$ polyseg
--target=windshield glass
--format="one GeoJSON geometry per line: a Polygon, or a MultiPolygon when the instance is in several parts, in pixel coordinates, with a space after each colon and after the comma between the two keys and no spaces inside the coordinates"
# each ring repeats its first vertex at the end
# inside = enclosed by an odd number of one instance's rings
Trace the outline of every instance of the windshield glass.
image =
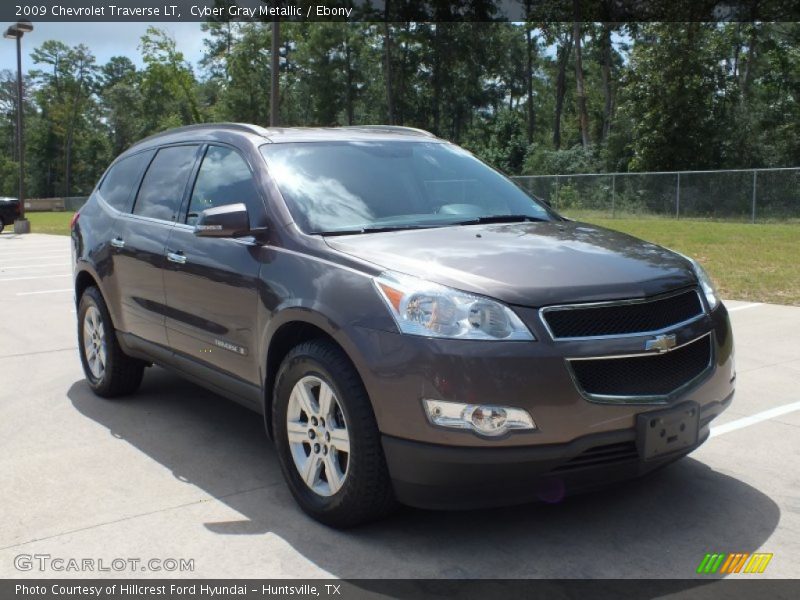
{"type": "Polygon", "coordinates": [[[517,217],[521,220],[554,220],[558,218],[505,177],[457,146],[440,142],[398,141],[328,141],[268,144],[261,147],[271,175],[275,180],[297,224],[307,233],[328,233],[443,226],[474,222],[493,217],[517,217]]]}

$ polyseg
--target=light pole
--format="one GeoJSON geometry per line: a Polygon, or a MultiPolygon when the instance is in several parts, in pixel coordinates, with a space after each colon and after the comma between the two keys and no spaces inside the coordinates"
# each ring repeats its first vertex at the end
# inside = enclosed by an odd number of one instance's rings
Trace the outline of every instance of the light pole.
{"type": "Polygon", "coordinates": [[[277,127],[279,123],[279,103],[280,99],[279,92],[279,77],[280,59],[279,55],[280,39],[280,29],[279,18],[275,17],[272,22],[271,43],[271,87],[270,110],[270,127],[277,127]]]}
{"type": "Polygon", "coordinates": [[[33,32],[33,25],[27,21],[20,21],[8,27],[4,34],[4,39],[16,39],[17,65],[17,145],[19,156],[19,179],[18,190],[20,212],[19,218],[14,221],[14,233],[30,233],[30,222],[25,218],[24,175],[24,147],[23,124],[23,97],[21,40],[25,33],[33,32]]]}

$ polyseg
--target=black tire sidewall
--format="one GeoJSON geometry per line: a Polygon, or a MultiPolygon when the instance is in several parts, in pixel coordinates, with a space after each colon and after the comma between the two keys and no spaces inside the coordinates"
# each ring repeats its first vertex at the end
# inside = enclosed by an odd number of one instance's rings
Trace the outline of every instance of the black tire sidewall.
{"type": "Polygon", "coordinates": [[[78,304],[77,317],[79,352],[86,379],[88,384],[95,394],[105,398],[112,398],[127,395],[136,391],[140,386],[146,364],[142,360],[130,357],[124,352],[119,343],[116,330],[108,308],[100,291],[97,287],[91,286],[84,290],[78,304]],[[93,376],[86,360],[83,333],[83,327],[86,311],[91,307],[97,308],[104,328],[106,351],[106,361],[103,376],[98,379],[93,376]]]}
{"type": "Polygon", "coordinates": [[[272,420],[275,443],[280,465],[292,495],[304,511],[320,522],[333,527],[344,528],[365,523],[384,516],[397,507],[383,452],[381,438],[369,398],[357,370],[342,349],[328,340],[318,339],[302,343],[289,352],[280,367],[275,383],[272,406],[272,420]],[[306,375],[314,375],[331,386],[346,421],[350,443],[347,474],[341,489],[331,496],[321,496],[312,491],[303,480],[295,464],[289,445],[286,427],[286,418],[290,394],[295,384],[306,375]]]}

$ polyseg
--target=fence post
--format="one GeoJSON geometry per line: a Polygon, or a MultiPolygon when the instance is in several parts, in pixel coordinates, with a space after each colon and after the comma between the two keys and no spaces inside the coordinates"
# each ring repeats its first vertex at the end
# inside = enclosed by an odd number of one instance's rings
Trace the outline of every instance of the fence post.
{"type": "Polygon", "coordinates": [[[612,174],[612,194],[611,198],[612,202],[612,218],[615,218],[615,174],[612,174]]]}
{"type": "Polygon", "coordinates": [[[560,175],[556,175],[555,200],[554,198],[555,202],[553,204],[553,208],[558,209],[559,203],[559,193],[560,179],[560,175]]]}
{"type": "Polygon", "coordinates": [[[756,212],[757,190],[757,177],[758,171],[754,169],[753,174],[752,204],[751,221],[754,225],[756,221],[756,212]]]}
{"type": "Polygon", "coordinates": [[[680,210],[680,179],[681,181],[680,175],[682,175],[678,171],[677,175],[676,198],[676,218],[679,218],[680,210]]]}

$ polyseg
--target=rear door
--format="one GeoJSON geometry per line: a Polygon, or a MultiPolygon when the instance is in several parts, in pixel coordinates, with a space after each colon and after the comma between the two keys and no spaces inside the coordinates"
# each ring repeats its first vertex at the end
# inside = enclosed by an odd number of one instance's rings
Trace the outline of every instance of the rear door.
{"type": "Polygon", "coordinates": [[[132,211],[117,219],[111,244],[114,253],[113,266],[118,284],[123,326],[126,331],[149,342],[166,345],[165,314],[166,309],[163,276],[167,238],[177,219],[190,177],[195,166],[200,144],[166,146],[158,150],[147,168],[136,195],[132,211]]]}
{"type": "MultiPolygon", "coordinates": [[[[94,263],[96,272],[99,276],[102,290],[116,328],[123,331],[127,331],[121,308],[121,288],[124,284],[117,276],[117,266],[116,262],[119,257],[119,245],[122,238],[119,224],[125,214],[129,214],[144,172],[155,154],[155,149],[150,149],[124,157],[114,162],[103,178],[94,194],[81,209],[82,213],[90,215],[88,219],[84,218],[80,225],[82,233],[81,243],[95,244],[93,248],[88,249],[94,263]]],[[[82,254],[81,250],[76,249],[78,255],[82,254]]]]}
{"type": "Polygon", "coordinates": [[[252,224],[259,221],[265,209],[248,162],[235,148],[214,144],[206,147],[189,199],[184,221],[172,229],[167,246],[167,267],[164,273],[166,300],[169,308],[166,321],[169,344],[173,350],[253,385],[259,385],[259,370],[255,360],[257,305],[257,288],[262,252],[261,247],[246,239],[196,237],[193,233],[193,227],[199,213],[206,209],[241,202],[247,206],[252,224]]]}

